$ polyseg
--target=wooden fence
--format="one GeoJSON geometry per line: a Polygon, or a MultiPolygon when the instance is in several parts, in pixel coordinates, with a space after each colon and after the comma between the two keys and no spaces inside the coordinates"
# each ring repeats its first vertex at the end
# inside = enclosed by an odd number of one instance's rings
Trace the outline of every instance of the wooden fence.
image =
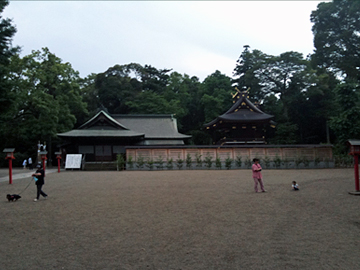
{"type": "Polygon", "coordinates": [[[162,160],[166,162],[167,160],[171,159],[175,162],[177,160],[186,160],[189,156],[194,164],[199,157],[203,160],[207,157],[211,157],[214,161],[217,159],[224,163],[228,159],[236,160],[240,157],[243,162],[250,161],[254,158],[258,158],[262,161],[266,161],[274,163],[276,159],[279,160],[289,162],[293,162],[295,168],[295,163],[308,163],[318,164],[321,162],[333,163],[332,145],[242,145],[240,146],[155,146],[132,146],[126,147],[126,157],[127,161],[131,156],[131,160],[136,161],[140,159],[147,161],[151,160],[156,163],[157,160],[162,160]]]}
{"type": "Polygon", "coordinates": [[[234,159],[239,156],[244,159],[248,158],[252,160],[254,157],[262,159],[266,157],[273,159],[278,156],[281,159],[295,160],[298,158],[305,158],[309,160],[313,160],[317,159],[324,160],[333,160],[332,145],[281,145],[277,146],[273,145],[265,146],[244,146],[220,147],[206,146],[208,147],[200,146],[168,146],[170,147],[162,146],[134,146],[126,147],[126,157],[132,156],[133,160],[141,156],[142,158],[155,160],[162,157],[165,160],[172,158],[173,159],[185,159],[189,155],[194,160],[198,154],[203,157],[210,156],[214,158],[219,157],[223,162],[227,157],[234,159]]]}

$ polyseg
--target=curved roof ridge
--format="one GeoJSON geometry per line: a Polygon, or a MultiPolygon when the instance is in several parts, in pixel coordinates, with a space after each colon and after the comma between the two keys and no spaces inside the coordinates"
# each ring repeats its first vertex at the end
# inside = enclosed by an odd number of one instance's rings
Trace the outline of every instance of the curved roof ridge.
{"type": "Polygon", "coordinates": [[[96,115],[86,122],[79,127],[78,129],[82,129],[89,125],[92,122],[102,114],[103,115],[111,122],[114,124],[114,125],[126,130],[128,130],[130,129],[126,127],[117,121],[103,110],[102,110],[96,114],[96,115]]]}
{"type": "Polygon", "coordinates": [[[259,113],[266,114],[257,107],[246,97],[244,93],[243,92],[240,98],[238,98],[238,99],[229,110],[222,115],[231,113],[233,112],[240,106],[242,102],[244,102],[253,110],[259,113]]]}
{"type": "Polygon", "coordinates": [[[264,112],[259,108],[252,103],[248,98],[246,92],[241,92],[235,103],[231,107],[231,108],[224,113],[225,114],[220,115],[213,120],[203,126],[210,127],[218,122],[223,120],[233,122],[251,122],[268,121],[275,116],[271,115],[264,112]]]}

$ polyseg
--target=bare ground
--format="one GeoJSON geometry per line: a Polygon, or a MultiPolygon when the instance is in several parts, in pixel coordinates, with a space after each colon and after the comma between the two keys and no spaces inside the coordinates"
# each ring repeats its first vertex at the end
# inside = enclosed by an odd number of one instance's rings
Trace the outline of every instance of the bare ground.
{"type": "Polygon", "coordinates": [[[355,189],[353,169],[323,169],[319,170],[269,170],[263,172],[266,193],[254,193],[251,172],[247,170],[153,171],[98,172],[70,171],[47,174],[44,190],[50,197],[33,203],[36,189],[33,183],[21,195],[19,202],[9,203],[5,197],[7,193],[20,193],[27,185],[31,178],[17,179],[11,186],[6,182],[0,182],[0,192],[3,199],[0,203],[1,218],[0,223],[0,269],[37,269],[199,269],[360,269],[360,197],[347,194],[355,189]],[[300,191],[291,191],[291,180],[298,180],[300,191]]]}

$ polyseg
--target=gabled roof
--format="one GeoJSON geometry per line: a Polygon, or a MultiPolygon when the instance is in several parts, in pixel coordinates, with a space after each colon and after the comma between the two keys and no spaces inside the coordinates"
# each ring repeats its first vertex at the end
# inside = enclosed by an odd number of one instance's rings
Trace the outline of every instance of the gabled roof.
{"type": "Polygon", "coordinates": [[[113,137],[111,138],[120,137],[124,138],[135,137],[144,137],[146,134],[134,131],[133,131],[118,122],[108,114],[104,111],[101,111],[98,113],[88,121],[82,125],[77,129],[72,130],[68,132],[56,134],[60,137],[87,137],[85,138],[94,137],[113,137]]]}
{"type": "Polygon", "coordinates": [[[205,127],[209,127],[215,124],[220,121],[230,122],[235,123],[252,123],[269,122],[274,116],[264,113],[249,100],[246,92],[242,92],[237,100],[229,110],[212,121],[204,125],[205,127]]]}
{"type": "Polygon", "coordinates": [[[117,115],[113,115],[113,117],[117,122],[121,123],[125,126],[134,131],[140,132],[145,134],[145,138],[150,139],[159,139],[163,138],[170,139],[184,139],[191,138],[191,136],[179,133],[177,127],[177,121],[172,114],[146,114],[131,115],[119,114],[117,115]]]}
{"type": "Polygon", "coordinates": [[[151,115],[146,114],[132,115],[124,115],[120,114],[111,116],[104,111],[101,111],[78,128],[64,133],[59,133],[58,136],[63,137],[128,137],[143,137],[146,139],[163,139],[167,140],[171,139],[174,140],[191,138],[191,136],[182,134],[178,132],[176,119],[170,114],[151,115]]]}
{"type": "Polygon", "coordinates": [[[103,119],[107,120],[108,124],[110,124],[110,126],[114,126],[116,128],[123,129],[127,130],[128,128],[125,127],[118,122],[108,114],[105,111],[101,110],[102,111],[98,112],[95,116],[79,127],[79,129],[81,129],[90,128],[90,127],[95,125],[100,121],[105,120],[103,119]]]}

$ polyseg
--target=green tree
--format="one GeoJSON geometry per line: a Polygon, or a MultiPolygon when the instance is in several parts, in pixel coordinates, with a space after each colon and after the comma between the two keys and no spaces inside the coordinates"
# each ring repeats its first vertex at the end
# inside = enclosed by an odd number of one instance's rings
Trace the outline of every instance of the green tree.
{"type": "Polygon", "coordinates": [[[255,73],[260,82],[261,87],[262,85],[262,91],[266,94],[275,94],[280,98],[284,106],[284,116],[288,117],[289,109],[294,97],[299,93],[307,90],[311,86],[313,82],[314,71],[311,71],[309,62],[304,59],[301,53],[295,52],[282,53],[280,56],[267,56],[263,62],[259,65],[257,65],[255,73]]]}
{"type": "Polygon", "coordinates": [[[97,74],[95,81],[95,94],[97,95],[98,103],[104,107],[107,108],[110,113],[120,113],[125,114],[130,113],[130,108],[125,104],[130,101],[134,101],[137,94],[142,91],[141,74],[142,66],[135,63],[131,63],[127,65],[116,65],[110,68],[106,72],[97,74]]]}
{"type": "Polygon", "coordinates": [[[142,90],[145,91],[152,91],[158,94],[162,94],[165,90],[165,88],[168,82],[169,77],[168,73],[172,70],[170,69],[165,69],[159,70],[149,65],[146,65],[140,69],[140,73],[142,85],[142,90]]]}
{"type": "Polygon", "coordinates": [[[127,101],[125,104],[128,108],[131,113],[140,114],[169,114],[174,111],[173,110],[173,106],[172,106],[166,101],[164,97],[158,94],[151,91],[146,91],[139,93],[135,98],[135,99],[131,101],[127,101]]]}
{"type": "MultiPolygon", "coordinates": [[[[16,54],[19,50],[19,47],[12,47],[12,38],[16,32],[16,28],[12,25],[12,21],[7,18],[5,19],[0,15],[0,122],[2,127],[5,122],[11,120],[11,115],[10,111],[13,104],[16,98],[16,93],[10,91],[12,87],[11,82],[9,79],[10,74],[10,58],[16,54]]],[[[5,0],[0,0],[0,14],[1,14],[9,3],[9,1],[5,0]]],[[[2,129],[0,126],[0,133],[2,129]]]]}
{"type": "Polygon", "coordinates": [[[38,140],[47,141],[51,151],[51,140],[56,139],[56,134],[60,132],[64,132],[73,128],[78,117],[86,114],[86,104],[82,102],[78,80],[78,73],[74,71],[69,63],[62,63],[61,59],[52,54],[46,47],[39,51],[33,51],[31,54],[21,58],[17,55],[13,56],[10,63],[11,73],[9,80],[12,85],[11,91],[17,96],[10,111],[11,115],[11,120],[7,121],[3,131],[5,132],[10,143],[17,146],[18,151],[27,151],[27,149],[35,147],[38,140]]]}
{"type": "MultiPolygon", "coordinates": [[[[87,108],[89,112],[89,115],[95,115],[95,114],[100,107],[100,103],[101,104],[99,100],[98,90],[95,86],[95,82],[97,74],[93,73],[84,78],[80,78],[79,80],[80,90],[80,94],[82,98],[83,102],[87,103],[87,108]]],[[[84,123],[85,119],[77,119],[82,123],[84,123]]]]}
{"type": "Polygon", "coordinates": [[[316,49],[312,57],[314,62],[319,68],[323,68],[333,72],[338,72],[347,78],[359,80],[360,76],[359,67],[360,69],[360,59],[359,55],[360,51],[360,1],[346,0],[334,0],[331,2],[324,2],[319,4],[316,10],[311,13],[311,21],[313,24],[312,30],[314,35],[314,45],[316,49]]]}
{"type": "Polygon", "coordinates": [[[360,107],[359,84],[352,82],[348,82],[346,83],[342,83],[338,85],[335,91],[337,104],[336,116],[333,116],[330,121],[330,127],[335,133],[338,139],[338,141],[341,145],[345,145],[345,142],[349,139],[359,138],[360,134],[360,107]]]}
{"type": "Polygon", "coordinates": [[[204,109],[205,118],[205,122],[209,122],[230,108],[232,104],[231,92],[232,92],[231,82],[231,78],[221,73],[217,70],[212,74],[205,78],[201,86],[202,97],[200,101],[204,109]]]}
{"type": "Polygon", "coordinates": [[[233,86],[237,87],[239,91],[249,90],[251,94],[249,98],[252,102],[256,102],[261,103],[265,97],[265,93],[261,89],[260,82],[255,73],[255,72],[267,58],[267,55],[259,50],[250,51],[250,46],[245,44],[244,50],[237,61],[236,66],[233,72],[234,79],[232,80],[233,86]]]}
{"type": "Polygon", "coordinates": [[[330,96],[324,96],[325,92],[320,89],[320,79],[315,70],[312,69],[309,60],[303,58],[302,54],[297,52],[287,52],[278,56],[262,55],[261,60],[253,67],[253,71],[257,78],[265,96],[262,108],[265,112],[275,115],[275,120],[278,124],[272,142],[281,143],[317,143],[326,141],[326,114],[320,113],[325,104],[319,102],[320,97],[328,101],[330,96]],[[323,130],[318,130],[319,126],[323,130]],[[322,136],[317,135],[322,134],[322,136]]]}
{"type": "Polygon", "coordinates": [[[205,138],[209,137],[201,130],[205,120],[203,104],[201,103],[202,93],[201,84],[196,76],[191,77],[186,74],[182,75],[176,72],[171,72],[165,95],[165,99],[177,105],[174,112],[178,121],[179,132],[192,135],[192,144],[203,144],[205,138]]]}

